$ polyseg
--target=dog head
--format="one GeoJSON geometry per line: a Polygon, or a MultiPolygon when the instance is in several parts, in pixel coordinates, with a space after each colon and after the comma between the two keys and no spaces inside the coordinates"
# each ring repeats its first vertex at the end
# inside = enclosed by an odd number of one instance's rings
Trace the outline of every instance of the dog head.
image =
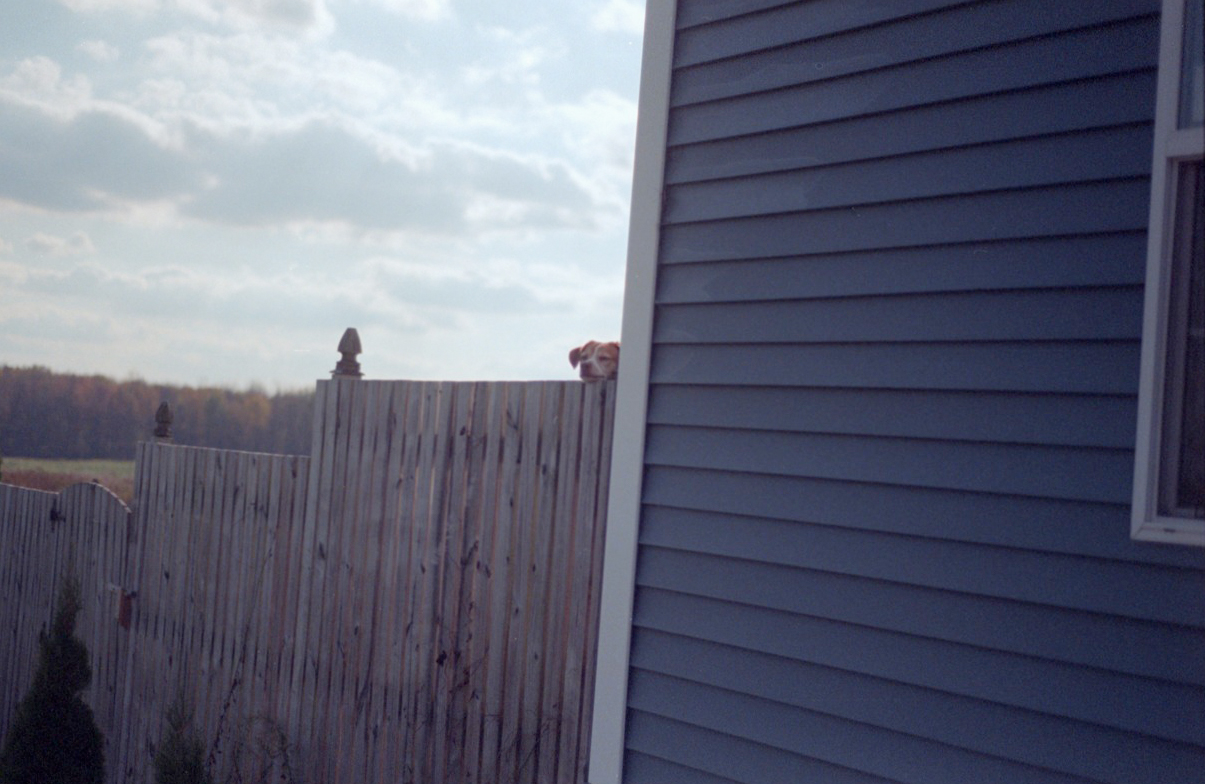
{"type": "Polygon", "coordinates": [[[588,382],[605,380],[617,377],[620,347],[619,342],[605,342],[589,341],[580,347],[572,349],[569,354],[569,360],[572,367],[579,368],[580,379],[588,382]]]}

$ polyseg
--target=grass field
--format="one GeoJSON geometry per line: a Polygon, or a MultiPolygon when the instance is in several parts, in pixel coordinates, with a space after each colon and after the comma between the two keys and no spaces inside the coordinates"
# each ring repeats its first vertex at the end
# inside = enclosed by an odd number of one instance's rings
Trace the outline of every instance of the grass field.
{"type": "Polygon", "coordinates": [[[73,484],[96,480],[108,488],[128,504],[133,496],[134,460],[65,460],[10,457],[5,456],[0,463],[0,481],[9,484],[41,490],[56,492],[73,484]]]}

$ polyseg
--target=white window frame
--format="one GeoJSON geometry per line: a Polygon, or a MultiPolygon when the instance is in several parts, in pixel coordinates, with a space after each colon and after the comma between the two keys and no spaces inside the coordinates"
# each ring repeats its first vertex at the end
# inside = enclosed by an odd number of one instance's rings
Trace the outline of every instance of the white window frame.
{"type": "Polygon", "coordinates": [[[1177,128],[1181,90],[1182,47],[1185,31],[1185,0],[1163,0],[1152,167],[1143,333],[1141,355],[1131,533],[1134,540],[1205,546],[1205,519],[1165,515],[1159,511],[1160,478],[1167,448],[1163,441],[1166,388],[1167,342],[1177,199],[1178,168],[1183,161],[1201,160],[1205,151],[1205,132],[1199,127],[1184,129],[1177,128]]]}
{"type": "Polygon", "coordinates": [[[655,291],[669,111],[669,95],[676,14],[676,0],[647,0],[646,6],[621,338],[624,369],[618,380],[606,528],[588,784],[619,784],[622,778],[625,742],[629,661],[644,461],[645,430],[655,291]]]}

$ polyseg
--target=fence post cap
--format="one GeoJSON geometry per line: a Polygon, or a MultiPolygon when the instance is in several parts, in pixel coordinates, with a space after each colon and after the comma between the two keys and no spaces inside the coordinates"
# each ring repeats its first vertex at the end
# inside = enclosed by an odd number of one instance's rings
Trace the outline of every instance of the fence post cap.
{"type": "Polygon", "coordinates": [[[168,403],[164,401],[159,406],[155,414],[155,419],[156,425],[154,431],[154,438],[162,440],[171,440],[171,425],[173,420],[173,416],[168,403]]]}
{"type": "Polygon", "coordinates": [[[354,358],[362,352],[361,342],[357,330],[350,327],[345,330],[338,346],[338,351],[342,354],[342,358],[337,364],[335,369],[331,372],[333,376],[358,378],[363,376],[358,361],[354,358]]]}

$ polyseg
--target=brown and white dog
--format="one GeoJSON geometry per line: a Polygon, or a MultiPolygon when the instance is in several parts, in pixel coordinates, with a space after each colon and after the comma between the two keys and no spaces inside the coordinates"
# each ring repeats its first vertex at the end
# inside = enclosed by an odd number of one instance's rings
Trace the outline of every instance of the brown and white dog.
{"type": "Polygon", "coordinates": [[[608,380],[617,377],[620,348],[619,342],[604,342],[590,341],[581,346],[573,349],[569,352],[569,360],[572,367],[579,368],[580,380],[588,382],[608,380]]]}

